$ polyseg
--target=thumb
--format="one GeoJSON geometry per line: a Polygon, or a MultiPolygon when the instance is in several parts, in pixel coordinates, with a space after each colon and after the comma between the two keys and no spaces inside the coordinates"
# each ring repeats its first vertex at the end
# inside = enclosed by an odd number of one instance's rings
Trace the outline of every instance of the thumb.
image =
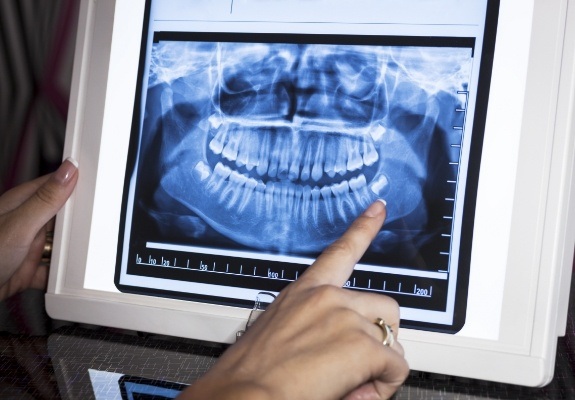
{"type": "Polygon", "coordinates": [[[62,207],[70,196],[75,186],[78,176],[78,172],[76,162],[69,158],[63,162],[59,168],[25,201],[18,207],[12,211],[10,217],[18,223],[12,225],[14,229],[19,230],[20,235],[16,234],[15,236],[24,239],[32,240],[36,234],[49,220],[53,218],[62,207]],[[26,237],[32,235],[29,239],[26,237]]]}

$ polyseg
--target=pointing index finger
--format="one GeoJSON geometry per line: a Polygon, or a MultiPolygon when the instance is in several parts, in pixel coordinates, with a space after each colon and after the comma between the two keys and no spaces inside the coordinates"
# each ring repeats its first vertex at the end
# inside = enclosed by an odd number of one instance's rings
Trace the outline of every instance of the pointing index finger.
{"type": "Polygon", "coordinates": [[[384,200],[378,200],[373,203],[357,218],[343,235],[323,251],[322,253],[298,281],[314,286],[326,285],[342,286],[352,273],[353,269],[379,231],[386,217],[386,204],[384,200]]]}

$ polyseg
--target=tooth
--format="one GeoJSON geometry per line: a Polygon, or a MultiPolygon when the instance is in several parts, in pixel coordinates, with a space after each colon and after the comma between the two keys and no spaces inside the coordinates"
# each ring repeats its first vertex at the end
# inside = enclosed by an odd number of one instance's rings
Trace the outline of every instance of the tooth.
{"type": "Polygon", "coordinates": [[[242,140],[243,132],[236,129],[229,135],[227,144],[224,147],[222,153],[223,157],[231,161],[235,161],[237,158],[239,146],[242,140]]]}
{"type": "Polygon", "coordinates": [[[194,168],[192,172],[193,177],[198,183],[203,181],[207,179],[212,173],[212,171],[210,167],[207,163],[203,161],[199,161],[194,168]]]}
{"type": "Polygon", "coordinates": [[[258,164],[256,170],[259,176],[263,176],[267,173],[268,169],[268,164],[270,148],[270,132],[264,132],[262,136],[263,138],[261,143],[261,147],[259,151],[259,157],[258,164]]]}
{"type": "Polygon", "coordinates": [[[215,134],[213,139],[210,142],[209,147],[214,154],[221,154],[225,146],[228,133],[229,126],[224,126],[219,128],[215,134]]]}
{"type": "Polygon", "coordinates": [[[308,186],[307,185],[302,188],[302,190],[301,197],[302,195],[301,211],[300,215],[302,216],[302,221],[307,224],[307,218],[310,206],[311,192],[312,189],[308,186]]]}
{"type": "Polygon", "coordinates": [[[312,156],[313,152],[311,143],[308,140],[308,145],[306,151],[305,149],[305,154],[301,171],[301,173],[300,177],[302,181],[306,181],[309,180],[310,176],[310,169],[312,156]]]}
{"type": "Polygon", "coordinates": [[[257,184],[255,188],[255,214],[258,218],[264,209],[265,205],[265,190],[266,188],[265,183],[264,185],[262,181],[257,181],[257,184]]]}
{"type": "Polygon", "coordinates": [[[278,169],[277,176],[281,179],[286,179],[288,176],[290,164],[289,166],[289,158],[293,148],[294,148],[294,144],[290,142],[287,135],[282,134],[283,138],[281,141],[281,146],[282,146],[280,154],[278,169]]]}
{"type": "Polygon", "coordinates": [[[369,132],[369,133],[373,140],[377,142],[385,133],[386,132],[386,128],[379,123],[376,124],[371,126],[369,132]]]}
{"type": "Polygon", "coordinates": [[[317,186],[312,189],[311,188],[311,193],[312,205],[311,203],[312,211],[312,216],[314,224],[319,227],[318,212],[319,214],[319,206],[321,193],[319,188],[317,186]]]}
{"type": "Polygon", "coordinates": [[[362,174],[357,177],[353,178],[349,181],[349,186],[353,194],[356,201],[362,208],[366,208],[370,202],[370,198],[369,194],[367,190],[367,184],[365,176],[362,174]]]}
{"type": "Polygon", "coordinates": [[[247,181],[247,177],[233,170],[229,177],[229,182],[221,193],[219,199],[220,203],[223,203],[227,209],[233,209],[240,196],[243,191],[242,188],[247,181]],[[230,201],[226,201],[226,200],[230,194],[231,196],[230,201]]]}
{"type": "Polygon", "coordinates": [[[211,128],[215,129],[219,129],[223,122],[223,121],[220,115],[212,114],[208,119],[209,124],[211,128]]]}
{"type": "Polygon", "coordinates": [[[278,174],[278,163],[279,165],[281,155],[283,151],[283,140],[281,135],[275,132],[275,139],[273,147],[269,158],[268,177],[275,178],[278,174]]]}
{"type": "Polygon", "coordinates": [[[344,206],[347,205],[352,213],[355,213],[356,211],[354,204],[349,194],[349,185],[347,181],[343,181],[333,185],[331,189],[333,193],[336,198],[335,200],[338,212],[341,218],[347,223],[347,217],[344,206]]]}
{"type": "Polygon", "coordinates": [[[383,194],[383,190],[387,187],[389,183],[387,177],[382,174],[379,176],[370,183],[370,187],[373,192],[377,195],[379,195],[383,194]]]}
{"type": "Polygon", "coordinates": [[[337,149],[337,155],[334,167],[334,171],[340,175],[344,175],[347,171],[347,146],[342,144],[340,144],[337,149]]]}
{"type": "Polygon", "coordinates": [[[359,147],[359,142],[356,140],[350,140],[348,147],[348,152],[347,171],[353,171],[359,169],[363,166],[363,162],[360,154],[359,147]]]}
{"type": "Polygon", "coordinates": [[[219,192],[223,184],[231,173],[231,169],[224,165],[219,161],[214,168],[214,173],[210,176],[208,181],[206,184],[206,190],[210,192],[219,192]]]}
{"type": "Polygon", "coordinates": [[[295,152],[295,156],[292,160],[288,175],[288,177],[291,181],[295,181],[298,179],[299,175],[299,166],[301,159],[301,152],[298,148],[295,152]]]}
{"type": "Polygon", "coordinates": [[[323,137],[318,139],[319,141],[317,148],[313,167],[311,172],[311,176],[314,181],[318,182],[321,178],[323,174],[323,164],[322,166],[324,155],[324,141],[323,137]]]}
{"type": "Polygon", "coordinates": [[[251,178],[248,178],[245,184],[245,187],[243,191],[243,198],[239,206],[238,207],[238,213],[242,213],[249,203],[254,194],[255,189],[258,183],[255,179],[251,178]]]}
{"type": "Polygon", "coordinates": [[[265,192],[266,214],[267,215],[272,215],[272,212],[274,208],[274,199],[275,183],[273,182],[268,182],[266,185],[265,192]]]}
{"type": "Polygon", "coordinates": [[[375,147],[371,141],[364,141],[362,144],[363,162],[365,165],[370,166],[374,164],[374,163],[378,161],[379,155],[376,150],[375,147]]]}
{"type": "Polygon", "coordinates": [[[323,186],[320,190],[322,197],[324,200],[324,205],[326,210],[326,214],[330,223],[333,224],[334,220],[333,215],[333,205],[332,207],[333,200],[332,193],[331,189],[327,186],[323,186]]]}
{"type": "Polygon", "coordinates": [[[328,137],[326,140],[325,151],[325,158],[324,171],[330,178],[334,178],[336,173],[335,166],[338,152],[338,148],[337,141],[333,138],[328,137]]]}
{"type": "Polygon", "coordinates": [[[293,185],[292,183],[293,193],[293,207],[291,215],[296,216],[300,216],[301,214],[300,210],[302,205],[302,200],[303,188],[299,185],[293,185]]]}

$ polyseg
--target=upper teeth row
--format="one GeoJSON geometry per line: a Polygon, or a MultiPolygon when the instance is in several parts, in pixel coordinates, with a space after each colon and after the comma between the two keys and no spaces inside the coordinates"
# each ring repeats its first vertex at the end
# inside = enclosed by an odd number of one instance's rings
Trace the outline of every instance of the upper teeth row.
{"type": "Polygon", "coordinates": [[[236,125],[223,124],[215,130],[213,139],[209,142],[209,147],[214,154],[220,155],[240,167],[244,167],[249,171],[255,170],[259,176],[266,176],[273,178],[307,181],[311,178],[317,182],[321,179],[324,173],[332,178],[337,174],[343,175],[350,171],[360,170],[364,165],[370,166],[378,161],[379,156],[372,140],[362,138],[345,136],[298,134],[277,130],[282,128],[268,127],[263,133],[261,129],[256,130],[236,125]]]}

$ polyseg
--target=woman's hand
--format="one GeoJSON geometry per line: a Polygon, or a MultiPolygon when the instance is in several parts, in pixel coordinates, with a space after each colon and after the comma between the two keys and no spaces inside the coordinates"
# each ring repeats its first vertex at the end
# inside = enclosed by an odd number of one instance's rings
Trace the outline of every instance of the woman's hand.
{"type": "Polygon", "coordinates": [[[0,300],[4,299],[27,288],[45,288],[48,275],[48,266],[40,264],[47,231],[53,230],[54,216],[65,203],[73,191],[78,177],[77,168],[73,162],[65,160],[56,172],[22,184],[4,193],[0,198],[0,300]]]}
{"type": "Polygon", "coordinates": [[[352,270],[381,227],[385,218],[385,208],[382,202],[375,202],[359,217],[342,237],[327,248],[301,277],[282,291],[278,297],[240,339],[226,351],[211,370],[184,392],[182,398],[197,399],[342,399],[382,399],[391,397],[404,381],[409,371],[400,343],[396,340],[392,346],[383,346],[384,333],[374,322],[379,317],[391,326],[396,337],[399,323],[399,307],[393,299],[382,295],[342,289],[352,270]]]}

